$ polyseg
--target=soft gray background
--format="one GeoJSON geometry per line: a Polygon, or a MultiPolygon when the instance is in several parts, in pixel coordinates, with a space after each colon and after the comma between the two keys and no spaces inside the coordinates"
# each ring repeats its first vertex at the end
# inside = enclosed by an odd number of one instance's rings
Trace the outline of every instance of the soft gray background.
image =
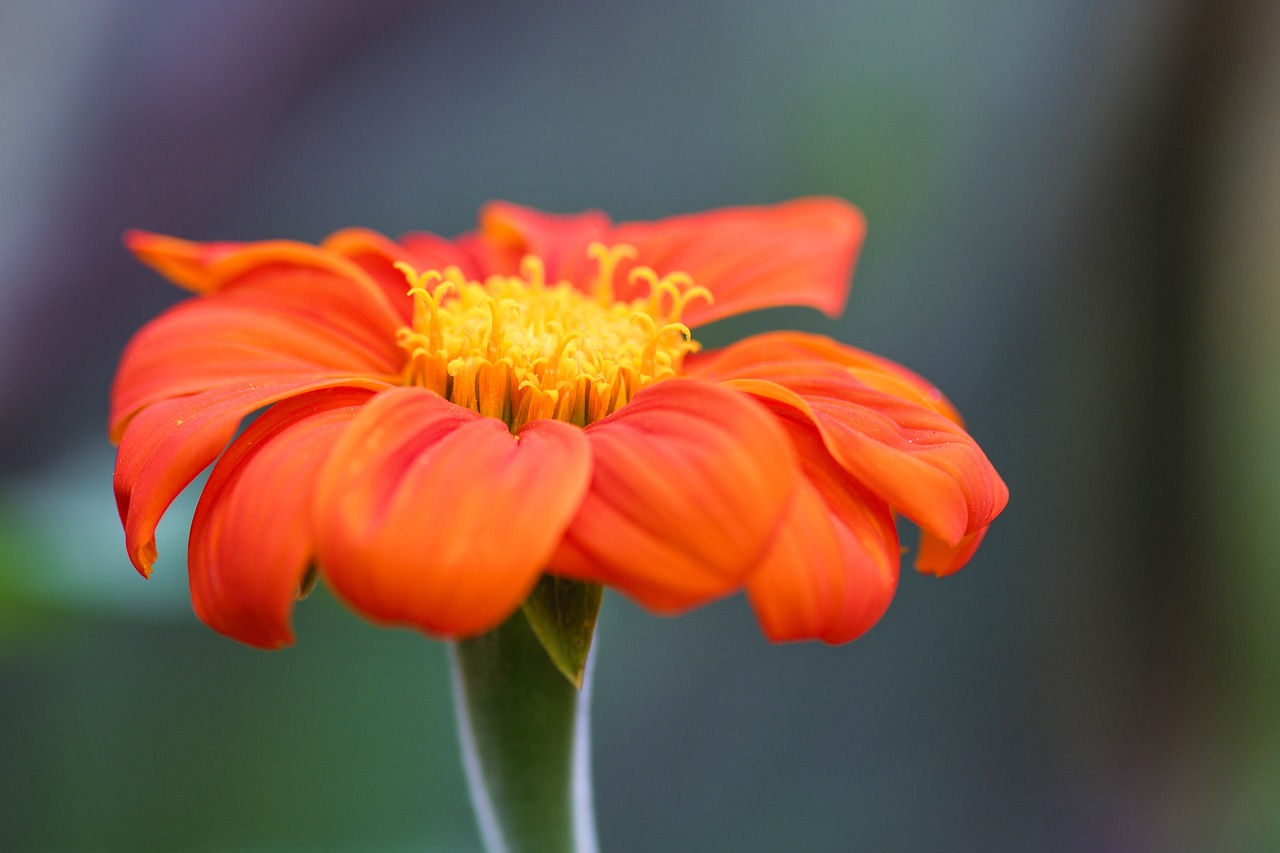
{"type": "Polygon", "coordinates": [[[1280,600],[1280,334],[1280,11],[1273,2],[1069,2],[521,2],[10,0],[0,5],[0,842],[5,850],[476,850],[457,757],[443,645],[362,623],[319,592],[299,608],[297,648],[271,655],[216,637],[190,615],[182,563],[188,498],[162,527],[156,579],[144,584],[128,566],[109,491],[112,453],[103,436],[108,384],[123,341],[179,293],[133,263],[118,241],[133,226],[200,239],[319,238],[344,225],[460,232],[491,197],[565,211],[599,206],[622,220],[826,192],[864,208],[871,226],[847,315],[835,323],[809,311],[776,311],[706,329],[711,345],[777,325],[820,331],[901,360],[949,393],[1010,485],[1014,498],[970,568],[943,582],[906,573],[896,603],[872,634],[846,647],[767,645],[740,599],[667,620],[610,597],[599,634],[594,743],[600,830],[605,850],[1246,851],[1280,847],[1280,644],[1273,617],[1280,600]]]}

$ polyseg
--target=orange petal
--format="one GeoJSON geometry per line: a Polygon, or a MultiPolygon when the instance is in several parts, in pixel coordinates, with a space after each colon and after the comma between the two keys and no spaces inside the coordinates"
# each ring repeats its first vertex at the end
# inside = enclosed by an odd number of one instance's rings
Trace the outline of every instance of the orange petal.
{"type": "Polygon", "coordinates": [[[789,511],[771,545],[747,585],[748,595],[766,636],[775,641],[820,639],[832,644],[847,642],[868,631],[887,609],[895,591],[899,572],[899,545],[889,505],[862,487],[830,457],[816,429],[798,416],[781,419],[793,439],[805,474],[789,511]]]}
{"type": "Polygon", "coordinates": [[[414,626],[439,637],[473,636],[498,625],[517,608],[535,584],[580,503],[590,480],[591,458],[582,430],[558,421],[532,421],[515,437],[502,422],[459,407],[425,390],[409,387],[382,393],[363,410],[338,443],[320,477],[314,516],[320,567],[334,590],[360,612],[381,623],[414,626]]]}
{"type": "Polygon", "coordinates": [[[410,262],[420,270],[427,269],[443,270],[450,266],[457,266],[465,276],[473,280],[483,280],[492,270],[487,269],[482,262],[484,251],[473,234],[467,234],[451,240],[426,232],[411,232],[400,237],[399,243],[411,256],[410,262]]]}
{"type": "Polygon", "coordinates": [[[412,318],[412,301],[407,294],[409,286],[403,273],[394,266],[398,262],[408,263],[420,271],[431,269],[442,271],[450,266],[456,266],[470,279],[483,278],[483,274],[468,250],[458,243],[429,233],[416,233],[405,235],[398,243],[369,229],[353,228],[337,232],[324,241],[323,247],[349,259],[358,265],[382,287],[406,324],[412,318]]]}
{"type": "Polygon", "coordinates": [[[694,354],[685,360],[685,374],[716,380],[732,377],[735,373],[763,364],[789,361],[818,360],[843,366],[851,375],[873,388],[897,396],[938,412],[963,427],[961,415],[940,390],[922,377],[903,366],[886,358],[846,345],[824,336],[791,331],[776,331],[752,336],[721,350],[694,354]]]}
{"type": "Polygon", "coordinates": [[[507,202],[491,202],[482,209],[480,217],[480,237],[494,250],[489,262],[499,267],[490,272],[510,273],[517,270],[520,259],[526,254],[535,254],[543,260],[548,281],[567,280],[580,287],[584,287],[595,278],[596,264],[587,255],[588,246],[593,242],[603,240],[610,226],[610,219],[598,210],[566,215],[550,214],[507,202]]]}
{"type": "Polygon", "coordinates": [[[353,262],[381,287],[403,323],[407,326],[412,316],[412,300],[408,295],[409,285],[403,273],[394,267],[395,263],[402,262],[417,266],[417,260],[408,250],[386,237],[371,230],[362,228],[351,228],[334,233],[324,240],[322,247],[353,262]]]}
{"type": "Polygon", "coordinates": [[[131,420],[119,445],[114,481],[118,511],[124,525],[127,551],[136,569],[148,576],[156,557],[154,534],[158,521],[173,500],[199,472],[208,466],[232,438],[239,423],[249,413],[291,396],[326,387],[344,386],[375,389],[386,386],[373,380],[291,376],[262,376],[253,382],[162,401],[143,409],[131,420]]]}
{"type": "Polygon", "coordinates": [[[673,613],[739,589],[768,543],[799,477],[793,449],[774,417],[748,397],[702,381],[672,379],[644,389],[619,411],[585,429],[595,459],[591,488],[551,565],[557,573],[613,585],[656,611],[673,613]]]}
{"type": "Polygon", "coordinates": [[[252,282],[242,282],[199,299],[190,300],[173,307],[143,327],[130,342],[122,357],[111,392],[110,432],[117,441],[130,417],[143,407],[165,399],[253,381],[264,376],[280,377],[295,375],[311,381],[321,376],[374,378],[398,383],[406,354],[395,342],[396,321],[377,304],[371,304],[366,292],[342,278],[312,270],[280,267],[255,273],[252,282]]]}
{"type": "Polygon", "coordinates": [[[989,527],[983,527],[968,534],[957,543],[952,545],[926,531],[922,531],[915,566],[918,571],[941,577],[954,573],[968,563],[983,539],[989,527]]]}
{"type": "Polygon", "coordinates": [[[962,428],[934,410],[868,386],[833,364],[793,361],[735,371],[727,384],[764,400],[782,416],[797,409],[817,425],[831,454],[854,476],[893,507],[945,542],[953,544],[987,524],[1005,507],[1009,491],[980,448],[962,428]]]}
{"type": "Polygon", "coordinates": [[[285,400],[265,412],[231,445],[213,469],[196,510],[191,527],[188,565],[193,606],[198,616],[214,630],[259,648],[276,648],[293,643],[290,613],[315,550],[310,525],[313,490],[320,468],[340,434],[371,396],[368,390],[339,388],[322,390],[285,400]]]}
{"type": "MultiPolygon", "coordinates": [[[[807,198],[770,206],[736,207],[648,222],[623,223],[610,232],[605,242],[631,244],[639,250],[637,263],[654,268],[660,275],[682,270],[714,295],[714,303],[693,299],[686,308],[682,320],[691,327],[754,309],[784,305],[808,305],[835,317],[843,310],[856,257],[865,235],[865,222],[860,210],[835,198],[807,198]]],[[[634,297],[620,282],[616,285],[620,299],[634,297]]],[[[625,280],[626,269],[620,265],[619,276],[625,280]]]]}
{"type": "Polygon", "coordinates": [[[305,272],[314,277],[334,277],[345,281],[347,287],[362,290],[379,310],[398,316],[378,285],[355,263],[338,253],[305,243],[283,240],[243,243],[199,243],[133,229],[124,235],[125,245],[143,262],[174,282],[197,293],[214,293],[234,283],[238,284],[250,279],[269,280],[279,272],[305,272]]]}
{"type": "Polygon", "coordinates": [[[189,290],[199,293],[215,290],[220,283],[207,274],[208,268],[222,258],[240,251],[245,244],[225,242],[200,243],[139,230],[129,230],[124,235],[124,244],[142,262],[153,268],[168,279],[189,290]]]}

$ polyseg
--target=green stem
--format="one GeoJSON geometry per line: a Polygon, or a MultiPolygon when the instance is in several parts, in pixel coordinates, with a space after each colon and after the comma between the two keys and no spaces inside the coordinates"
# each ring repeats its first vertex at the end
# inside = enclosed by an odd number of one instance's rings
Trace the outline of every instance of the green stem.
{"type": "Polygon", "coordinates": [[[553,662],[522,611],[517,611],[507,622],[487,634],[454,643],[452,657],[454,690],[464,765],[482,837],[489,852],[545,851],[549,853],[593,853],[597,850],[589,767],[588,709],[591,668],[587,665],[579,691],[553,662]]]}

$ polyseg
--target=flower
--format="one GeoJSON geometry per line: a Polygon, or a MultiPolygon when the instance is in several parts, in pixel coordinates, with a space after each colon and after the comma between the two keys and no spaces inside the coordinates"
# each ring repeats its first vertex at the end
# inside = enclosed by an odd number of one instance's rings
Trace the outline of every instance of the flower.
{"type": "Polygon", "coordinates": [[[922,527],[917,568],[942,576],[963,566],[1007,500],[1007,489],[950,404],[933,386],[898,364],[822,337],[785,331],[761,335],[702,354],[690,330],[740,312],[789,303],[840,313],[865,226],[858,210],[839,200],[813,197],[773,206],[733,208],[648,222],[614,223],[598,212],[558,217],[503,202],[485,207],[477,230],[453,240],[417,233],[395,242],[362,228],[338,232],[318,246],[286,241],[200,244],[143,232],[129,232],[125,241],[141,260],[198,296],[173,307],[143,327],[127,345],[111,392],[110,433],[119,446],[114,489],[131,561],[145,576],[156,558],[153,530],[173,498],[217,458],[192,520],[188,562],[194,610],[214,629],[249,644],[269,648],[292,643],[292,604],[319,575],[354,609],[378,623],[412,626],[439,637],[467,637],[493,628],[516,610],[544,572],[612,586],[656,612],[677,613],[744,588],[768,637],[843,642],[862,634],[884,613],[896,587],[900,552],[893,514],[901,513],[922,527]],[[262,412],[237,438],[242,420],[262,412]]]}

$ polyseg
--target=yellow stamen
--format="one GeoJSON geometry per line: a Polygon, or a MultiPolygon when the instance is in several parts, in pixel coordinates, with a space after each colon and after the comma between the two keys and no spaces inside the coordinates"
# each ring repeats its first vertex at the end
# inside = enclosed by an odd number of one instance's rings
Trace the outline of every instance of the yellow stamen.
{"type": "Polygon", "coordinates": [[[590,295],[564,281],[548,284],[543,260],[533,255],[522,258],[519,276],[490,276],[484,283],[468,280],[457,267],[418,272],[403,262],[395,265],[408,282],[415,303],[411,325],[399,329],[396,342],[408,353],[402,381],[430,389],[457,404],[505,421],[514,432],[531,420],[554,418],[583,426],[610,415],[648,385],[679,374],[684,356],[700,348],[680,319],[684,306],[693,298],[711,299],[711,294],[682,272],[659,277],[651,268],[635,267],[628,281],[648,284],[647,295],[625,303],[614,298],[614,274],[622,259],[635,260],[636,249],[624,244],[609,247],[596,243],[587,250],[599,267],[590,295]]]}
{"type": "Polygon", "coordinates": [[[636,260],[637,250],[629,244],[618,244],[610,247],[598,242],[592,242],[587,249],[588,257],[597,261],[599,272],[593,291],[600,304],[607,305],[615,301],[614,296],[613,278],[620,259],[636,260]]]}
{"type": "Polygon", "coordinates": [[[524,279],[535,289],[541,289],[545,287],[545,266],[540,258],[535,255],[525,255],[521,262],[521,272],[524,279]]]}

